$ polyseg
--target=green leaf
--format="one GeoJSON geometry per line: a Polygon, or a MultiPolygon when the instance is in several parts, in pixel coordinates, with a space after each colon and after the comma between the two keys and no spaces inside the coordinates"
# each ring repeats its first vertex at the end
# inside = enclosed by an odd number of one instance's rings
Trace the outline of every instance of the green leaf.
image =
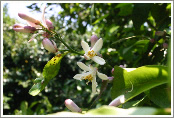
{"type": "Polygon", "coordinates": [[[133,9],[133,4],[131,3],[119,3],[116,7],[116,8],[120,8],[120,12],[117,14],[121,16],[126,16],[131,14],[133,9]]]}
{"type": "Polygon", "coordinates": [[[156,65],[150,65],[146,66],[143,66],[128,72],[127,70],[117,66],[114,67],[114,77],[113,86],[111,92],[112,99],[114,99],[119,96],[124,94],[125,96],[126,101],[127,101],[141,93],[157,86],[162,84],[167,83],[168,74],[167,69],[167,67],[156,65]]]}
{"type": "Polygon", "coordinates": [[[153,6],[153,9],[151,9],[151,13],[154,19],[155,19],[156,25],[157,26],[163,25],[164,24],[164,20],[167,16],[168,18],[168,13],[166,9],[167,4],[161,4],[163,5],[157,4],[153,4],[152,8],[153,6]]]}
{"type": "Polygon", "coordinates": [[[157,113],[157,109],[149,107],[141,107],[139,108],[137,107],[126,109],[119,108],[111,106],[104,106],[100,107],[100,108],[88,111],[87,114],[94,115],[153,115],[157,113]]]}
{"type": "Polygon", "coordinates": [[[27,115],[28,103],[27,101],[22,101],[21,105],[20,106],[20,107],[22,111],[22,115],[27,115]]]}
{"type": "Polygon", "coordinates": [[[146,51],[148,46],[149,40],[140,40],[136,42],[130,46],[122,49],[121,52],[121,56],[124,57],[125,60],[130,60],[128,61],[132,60],[133,55],[133,51],[134,53],[136,48],[137,50],[140,54],[144,54],[142,53],[146,51]]]}
{"type": "Polygon", "coordinates": [[[145,92],[148,96],[151,101],[162,108],[167,108],[171,107],[171,103],[169,99],[169,97],[167,91],[167,87],[164,83],[163,85],[161,85],[149,90],[148,92],[145,92]]]}
{"type": "Polygon", "coordinates": [[[86,112],[84,110],[81,115],[81,113],[69,112],[62,111],[64,112],[59,112],[52,114],[48,114],[51,115],[67,116],[85,116],[100,115],[150,115],[165,114],[169,114],[171,113],[167,112],[163,109],[158,109],[150,107],[135,107],[127,109],[124,109],[111,106],[102,106],[96,109],[93,109],[86,112]]]}
{"type": "Polygon", "coordinates": [[[136,29],[139,29],[142,24],[147,20],[149,12],[151,8],[151,6],[154,4],[148,3],[142,3],[144,4],[140,3],[136,3],[135,5],[134,3],[133,13],[132,14],[132,18],[133,24],[136,29]]]}
{"type": "Polygon", "coordinates": [[[102,16],[94,22],[91,24],[94,25],[96,24],[105,18],[109,16],[109,14],[104,14],[106,15],[102,16]]]}
{"type": "Polygon", "coordinates": [[[55,77],[58,73],[60,68],[60,64],[61,60],[68,52],[63,53],[65,54],[59,54],[54,57],[49,61],[48,61],[43,70],[43,77],[37,78],[34,80],[34,84],[30,90],[29,89],[29,94],[33,96],[37,95],[38,94],[44,89],[51,79],[55,77]]]}

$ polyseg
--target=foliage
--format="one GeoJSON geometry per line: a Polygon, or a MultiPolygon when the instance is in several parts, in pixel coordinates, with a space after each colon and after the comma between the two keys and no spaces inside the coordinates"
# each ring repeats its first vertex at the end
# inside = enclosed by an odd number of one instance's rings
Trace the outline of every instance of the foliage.
{"type": "MultiPolygon", "coordinates": [[[[97,3],[93,4],[87,3],[47,3],[47,10],[54,11],[54,6],[60,6],[63,10],[49,17],[54,24],[56,30],[62,37],[65,42],[81,53],[82,47],[79,45],[82,40],[88,41],[93,31],[94,32],[103,39],[103,47],[100,52],[107,63],[103,66],[98,66],[99,71],[109,76],[114,76],[114,80],[113,83],[109,83],[106,89],[93,107],[94,111],[88,109],[97,96],[91,96],[91,85],[86,85],[84,81],[77,81],[73,79],[73,76],[81,71],[75,63],[79,61],[86,62],[83,58],[73,53],[70,53],[64,56],[60,63],[59,61],[56,68],[60,66],[60,69],[48,79],[49,81],[43,88],[39,89],[39,94],[36,96],[31,96],[31,91],[29,92],[33,85],[42,84],[42,80],[35,78],[41,78],[46,76],[44,68],[48,70],[53,67],[48,66],[54,55],[49,53],[43,48],[41,42],[44,36],[38,36],[37,40],[27,43],[31,34],[16,33],[12,30],[12,26],[18,21],[9,17],[7,13],[8,9],[8,4],[4,5],[3,10],[3,111],[4,115],[40,115],[51,114],[62,111],[68,111],[64,104],[65,99],[69,98],[73,100],[77,105],[81,107],[83,111],[86,111],[92,114],[105,114],[104,110],[112,109],[110,113],[114,115],[116,110],[118,114],[125,113],[130,114],[129,109],[136,109],[142,111],[145,109],[148,111],[141,114],[167,114],[163,108],[171,108],[170,98],[171,96],[170,83],[170,58],[170,45],[167,50],[163,48],[163,43],[167,43],[170,44],[171,26],[171,3],[165,3],[97,3]],[[107,105],[116,97],[131,89],[131,83],[133,83],[133,91],[126,94],[130,100],[119,106],[120,108],[101,106],[103,105],[107,105]],[[127,68],[137,68],[136,70],[129,72],[119,67],[119,65],[123,65],[127,68]],[[156,31],[165,31],[165,35],[161,36],[156,35],[156,31]],[[141,86],[137,86],[145,81],[150,82],[141,86]],[[112,68],[115,68],[114,74],[111,73],[112,68]],[[158,69],[163,71],[158,74],[158,69]],[[117,79],[121,77],[121,81],[117,79]],[[135,106],[138,108],[131,108],[135,106]],[[157,113],[154,111],[160,111],[157,113]],[[130,78],[131,82],[128,81],[130,78]],[[129,108],[128,110],[124,108],[129,108]]],[[[40,10],[37,3],[32,3],[28,8],[39,12],[40,10]]],[[[54,40],[58,46],[59,50],[63,50],[67,48],[58,40],[54,40]]],[[[97,91],[100,92],[101,81],[97,80],[98,84],[97,91]]],[[[91,63],[91,61],[87,61],[87,65],[91,63]]]]}

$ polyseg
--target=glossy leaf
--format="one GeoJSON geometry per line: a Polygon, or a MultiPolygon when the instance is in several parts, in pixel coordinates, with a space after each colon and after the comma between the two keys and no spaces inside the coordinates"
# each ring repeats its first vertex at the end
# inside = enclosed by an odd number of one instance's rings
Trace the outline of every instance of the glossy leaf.
{"type": "Polygon", "coordinates": [[[127,101],[141,93],[162,84],[167,83],[168,79],[167,81],[168,76],[167,67],[155,65],[143,66],[129,72],[127,70],[117,66],[114,67],[114,76],[113,87],[111,93],[112,99],[114,99],[119,96],[123,94],[125,95],[125,97],[126,101],[127,101]]]}
{"type": "Polygon", "coordinates": [[[63,54],[59,54],[54,57],[49,61],[48,62],[45,66],[43,70],[43,77],[37,78],[34,80],[34,84],[30,90],[29,89],[29,94],[33,96],[37,95],[39,93],[44,89],[51,79],[55,77],[58,73],[60,68],[60,64],[61,60],[68,52],[67,52],[63,54]]]}
{"type": "Polygon", "coordinates": [[[171,107],[171,103],[169,99],[169,97],[167,91],[168,88],[167,87],[164,83],[163,85],[161,85],[149,90],[147,93],[145,92],[148,96],[151,101],[162,108],[167,108],[171,107]]]}
{"type": "Polygon", "coordinates": [[[59,112],[52,114],[48,114],[51,115],[67,116],[86,116],[101,115],[124,115],[122,116],[129,115],[150,115],[165,114],[170,114],[170,112],[165,112],[164,109],[158,109],[150,107],[137,107],[126,109],[119,108],[111,106],[101,106],[101,107],[96,109],[92,109],[86,112],[84,111],[81,112],[84,114],[72,112],[68,112],[62,111],[64,112],[59,112]]]}

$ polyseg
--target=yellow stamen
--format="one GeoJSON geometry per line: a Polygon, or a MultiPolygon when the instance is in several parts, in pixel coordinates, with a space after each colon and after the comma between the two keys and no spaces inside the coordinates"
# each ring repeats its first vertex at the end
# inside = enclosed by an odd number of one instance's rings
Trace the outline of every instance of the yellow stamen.
{"type": "Polygon", "coordinates": [[[90,82],[92,82],[93,78],[94,77],[90,74],[91,75],[88,75],[82,78],[82,79],[87,80],[90,82]]]}
{"type": "Polygon", "coordinates": [[[91,58],[97,55],[96,52],[95,54],[93,50],[89,50],[91,51],[88,51],[87,56],[89,56],[91,58]]]}

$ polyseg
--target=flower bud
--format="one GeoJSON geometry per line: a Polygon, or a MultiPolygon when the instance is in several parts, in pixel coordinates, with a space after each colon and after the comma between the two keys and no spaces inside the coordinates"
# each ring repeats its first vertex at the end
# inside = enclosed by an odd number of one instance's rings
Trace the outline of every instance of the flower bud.
{"type": "Polygon", "coordinates": [[[52,43],[48,38],[44,38],[46,39],[43,39],[42,43],[45,49],[49,51],[49,52],[56,53],[58,50],[55,42],[52,40],[52,43]]]}
{"type": "Polygon", "coordinates": [[[49,30],[50,30],[54,29],[53,23],[48,19],[46,19],[46,24],[49,30]]]}
{"type": "Polygon", "coordinates": [[[40,21],[34,18],[27,15],[23,13],[18,13],[18,16],[23,19],[27,21],[35,24],[35,25],[39,25],[40,23],[40,21]]]}
{"type": "Polygon", "coordinates": [[[168,48],[168,44],[167,43],[163,43],[163,48],[166,49],[168,48]]]}
{"type": "Polygon", "coordinates": [[[20,25],[22,24],[17,24],[13,25],[13,30],[18,32],[29,33],[34,33],[35,30],[36,32],[36,28],[35,27],[20,25]]]}
{"type": "Polygon", "coordinates": [[[112,68],[111,73],[114,74],[114,68],[112,68]]]}
{"type": "Polygon", "coordinates": [[[153,43],[155,42],[155,39],[150,39],[150,42],[153,43]]]}
{"type": "Polygon", "coordinates": [[[123,65],[121,65],[118,67],[125,68],[125,66],[123,65]]]}
{"type": "Polygon", "coordinates": [[[123,95],[121,95],[119,96],[112,101],[109,105],[110,106],[118,106],[123,103],[125,102],[125,96],[123,95]]]}
{"type": "Polygon", "coordinates": [[[90,41],[91,41],[91,49],[97,41],[98,39],[98,38],[93,32],[93,36],[92,34],[90,41]]]}
{"type": "Polygon", "coordinates": [[[113,81],[114,77],[108,77],[109,82],[111,83],[113,81]]]}
{"type": "Polygon", "coordinates": [[[157,31],[156,30],[155,35],[160,36],[164,36],[165,34],[165,32],[163,31],[157,31]]]}
{"type": "Polygon", "coordinates": [[[82,112],[80,108],[70,99],[66,99],[65,102],[65,106],[70,110],[73,112],[82,112]]]}

